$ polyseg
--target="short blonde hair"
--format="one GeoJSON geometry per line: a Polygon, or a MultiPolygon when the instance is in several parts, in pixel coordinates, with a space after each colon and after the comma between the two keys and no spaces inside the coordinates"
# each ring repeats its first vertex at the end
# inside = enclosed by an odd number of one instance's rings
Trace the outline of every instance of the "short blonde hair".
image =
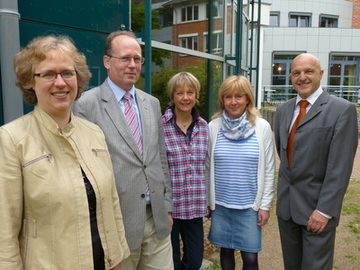
{"type": "Polygon", "coordinates": [[[188,72],[180,72],[171,77],[167,85],[167,92],[170,98],[170,105],[174,105],[174,93],[176,89],[186,86],[195,91],[196,95],[196,100],[198,100],[200,94],[200,90],[201,86],[199,81],[198,80],[195,76],[188,72]]]}
{"type": "Polygon", "coordinates": [[[77,91],[76,100],[80,97],[82,93],[87,87],[91,74],[87,66],[86,57],[82,53],[78,51],[73,42],[68,36],[46,36],[42,37],[36,37],[14,57],[14,65],[15,73],[17,78],[15,83],[20,89],[22,91],[25,102],[32,105],[36,105],[38,101],[35,92],[32,88],[34,81],[34,77],[35,69],[38,64],[46,59],[48,53],[53,50],[57,50],[69,57],[73,60],[75,69],[77,71],[78,93],[77,91]]]}
{"type": "Polygon", "coordinates": [[[245,77],[241,75],[232,75],[223,81],[220,87],[218,99],[220,111],[214,114],[211,119],[219,118],[225,109],[224,100],[225,96],[235,91],[240,94],[245,95],[249,101],[246,107],[247,117],[250,122],[254,125],[256,118],[261,116],[260,112],[255,108],[255,100],[253,90],[250,81],[245,77]]]}

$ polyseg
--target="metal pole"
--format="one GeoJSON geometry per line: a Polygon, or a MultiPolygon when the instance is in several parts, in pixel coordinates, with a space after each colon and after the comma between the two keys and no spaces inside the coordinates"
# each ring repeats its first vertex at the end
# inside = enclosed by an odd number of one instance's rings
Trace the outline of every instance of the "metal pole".
{"type": "Polygon", "coordinates": [[[151,94],[152,80],[151,64],[152,64],[151,43],[151,38],[152,18],[151,1],[145,1],[145,31],[144,35],[145,47],[145,54],[146,58],[145,65],[145,92],[151,94]]]}
{"type": "Polygon", "coordinates": [[[236,68],[235,70],[236,74],[241,74],[242,55],[243,31],[243,22],[242,18],[243,8],[243,1],[238,1],[237,6],[237,17],[236,34],[237,32],[236,41],[236,50],[235,54],[236,60],[236,68]]]}
{"type": "Polygon", "coordinates": [[[257,52],[256,69],[256,84],[255,89],[256,105],[259,109],[260,105],[259,100],[259,75],[260,55],[261,51],[260,53],[261,37],[261,0],[258,0],[258,10],[257,29],[257,47],[256,54],[257,52]]]}
{"type": "Polygon", "coordinates": [[[17,0],[0,0],[0,56],[1,84],[3,104],[2,103],[3,115],[3,121],[6,123],[19,117],[24,114],[23,105],[23,100],[21,92],[14,84],[16,77],[13,68],[13,61],[15,54],[19,52],[20,48],[19,25],[20,14],[18,12],[18,5],[17,0]]]}

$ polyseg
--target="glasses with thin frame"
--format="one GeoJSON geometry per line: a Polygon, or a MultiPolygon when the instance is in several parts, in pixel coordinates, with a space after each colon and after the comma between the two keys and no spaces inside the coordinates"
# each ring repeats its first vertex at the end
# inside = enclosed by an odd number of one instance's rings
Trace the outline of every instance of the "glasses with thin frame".
{"type": "Polygon", "coordinates": [[[125,64],[126,64],[130,63],[133,58],[135,64],[143,64],[145,62],[145,58],[141,56],[133,57],[118,57],[110,55],[107,55],[111,58],[115,58],[118,59],[120,63],[125,64]]]}
{"type": "Polygon", "coordinates": [[[47,81],[54,81],[57,77],[59,75],[61,76],[63,80],[68,81],[66,80],[70,80],[76,77],[77,71],[75,70],[65,70],[67,71],[57,72],[48,72],[36,73],[33,75],[41,78],[47,81]]]}

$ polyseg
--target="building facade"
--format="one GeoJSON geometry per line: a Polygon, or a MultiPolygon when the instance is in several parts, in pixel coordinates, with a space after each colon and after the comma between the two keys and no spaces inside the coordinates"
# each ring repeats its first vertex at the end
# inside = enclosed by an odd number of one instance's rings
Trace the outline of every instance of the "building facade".
{"type": "MultiPolygon", "coordinates": [[[[288,0],[273,0],[269,1],[270,7],[270,16],[269,25],[264,27],[263,36],[263,89],[269,94],[278,92],[283,93],[287,88],[276,87],[291,85],[289,76],[291,61],[297,55],[304,52],[316,55],[320,60],[325,73],[321,82],[330,93],[341,96],[353,102],[358,103],[360,79],[360,0],[316,0],[312,1],[288,0]]],[[[287,97],[280,98],[278,93],[278,101],[287,97]]]]}

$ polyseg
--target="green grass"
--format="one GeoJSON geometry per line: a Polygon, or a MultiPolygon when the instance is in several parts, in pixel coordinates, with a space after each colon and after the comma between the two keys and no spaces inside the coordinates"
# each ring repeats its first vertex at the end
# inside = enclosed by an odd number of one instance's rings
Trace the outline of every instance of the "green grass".
{"type": "Polygon", "coordinates": [[[347,255],[345,255],[345,257],[350,259],[357,260],[356,256],[349,254],[347,255]]]}
{"type": "Polygon", "coordinates": [[[342,206],[343,214],[360,214],[360,206],[356,204],[352,203],[351,203],[347,205],[342,206]]]}
{"type": "Polygon", "coordinates": [[[208,270],[221,270],[221,267],[219,262],[215,262],[217,263],[214,263],[205,269],[208,270]]]}

